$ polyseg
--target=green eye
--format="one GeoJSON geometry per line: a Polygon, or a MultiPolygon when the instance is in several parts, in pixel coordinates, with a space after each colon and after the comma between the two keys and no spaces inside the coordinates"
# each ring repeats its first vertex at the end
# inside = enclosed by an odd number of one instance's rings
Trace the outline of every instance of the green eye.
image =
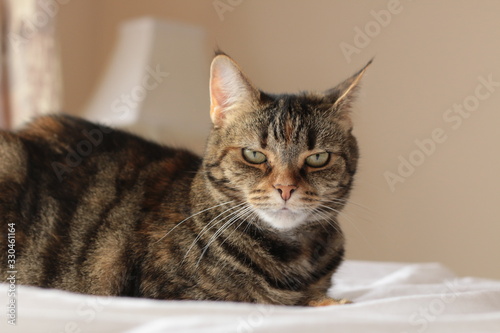
{"type": "Polygon", "coordinates": [[[330,154],[327,152],[321,152],[323,153],[319,153],[311,155],[306,158],[305,163],[309,166],[315,168],[323,167],[324,166],[329,162],[330,158],[330,154]]]}
{"type": "Polygon", "coordinates": [[[267,157],[263,153],[246,148],[242,149],[242,154],[246,161],[253,164],[261,164],[267,161],[267,157]]]}

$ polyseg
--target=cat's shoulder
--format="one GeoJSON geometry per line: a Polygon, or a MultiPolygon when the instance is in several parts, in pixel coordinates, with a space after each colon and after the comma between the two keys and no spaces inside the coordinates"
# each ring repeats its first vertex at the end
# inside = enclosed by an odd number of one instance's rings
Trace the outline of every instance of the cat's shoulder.
{"type": "Polygon", "coordinates": [[[74,138],[79,136],[85,132],[89,132],[93,130],[99,130],[100,132],[109,134],[116,130],[104,125],[99,124],[80,118],[64,114],[56,114],[52,115],[45,115],[36,117],[16,132],[20,137],[33,138],[52,140],[55,138],[68,139],[74,138]]]}
{"type": "Polygon", "coordinates": [[[21,181],[26,167],[27,155],[22,142],[18,136],[10,131],[0,130],[0,183],[6,180],[17,181],[21,181]]]}
{"type": "Polygon", "coordinates": [[[176,159],[188,161],[192,164],[198,164],[201,159],[195,154],[183,149],[178,149],[160,144],[126,131],[65,114],[37,116],[14,134],[29,146],[35,144],[38,148],[61,151],[82,151],[82,154],[89,155],[120,152],[125,156],[147,156],[151,159],[161,159],[175,156],[176,159]]]}

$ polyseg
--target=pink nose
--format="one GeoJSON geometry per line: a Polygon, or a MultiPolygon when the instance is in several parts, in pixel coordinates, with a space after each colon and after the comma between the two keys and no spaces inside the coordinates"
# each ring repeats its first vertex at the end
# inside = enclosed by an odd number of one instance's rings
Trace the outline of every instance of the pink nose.
{"type": "Polygon", "coordinates": [[[295,185],[285,185],[277,184],[273,186],[280,194],[283,200],[285,201],[289,200],[292,194],[297,188],[297,186],[295,185]]]}

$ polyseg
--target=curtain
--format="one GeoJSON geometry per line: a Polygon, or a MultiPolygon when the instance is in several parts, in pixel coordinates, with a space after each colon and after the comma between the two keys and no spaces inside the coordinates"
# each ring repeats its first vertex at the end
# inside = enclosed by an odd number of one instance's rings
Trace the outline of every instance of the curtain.
{"type": "Polygon", "coordinates": [[[8,112],[10,108],[9,105],[7,80],[6,67],[6,37],[7,19],[7,15],[4,7],[4,3],[0,1],[0,129],[6,129],[9,122],[9,116],[8,112]]]}
{"type": "Polygon", "coordinates": [[[5,126],[15,128],[30,120],[33,116],[57,112],[61,109],[62,85],[59,51],[56,38],[56,21],[59,4],[54,0],[2,0],[2,22],[4,27],[2,35],[2,117],[5,126]]]}

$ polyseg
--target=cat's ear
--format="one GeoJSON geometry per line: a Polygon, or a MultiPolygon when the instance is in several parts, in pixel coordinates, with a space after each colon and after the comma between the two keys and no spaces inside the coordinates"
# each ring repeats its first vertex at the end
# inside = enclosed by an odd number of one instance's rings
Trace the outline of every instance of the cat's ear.
{"type": "Polygon", "coordinates": [[[225,54],[219,54],[212,61],[210,73],[210,97],[211,101],[210,114],[214,126],[220,127],[227,123],[236,113],[253,111],[259,98],[259,92],[249,81],[235,62],[225,54]]]}
{"type": "Polygon", "coordinates": [[[352,123],[350,115],[350,107],[356,95],[356,92],[359,86],[359,83],[365,72],[372,62],[372,58],[362,69],[355,74],[332,89],[325,92],[325,96],[332,104],[331,111],[334,113],[336,121],[341,124],[344,128],[348,130],[352,128],[352,123]]]}

